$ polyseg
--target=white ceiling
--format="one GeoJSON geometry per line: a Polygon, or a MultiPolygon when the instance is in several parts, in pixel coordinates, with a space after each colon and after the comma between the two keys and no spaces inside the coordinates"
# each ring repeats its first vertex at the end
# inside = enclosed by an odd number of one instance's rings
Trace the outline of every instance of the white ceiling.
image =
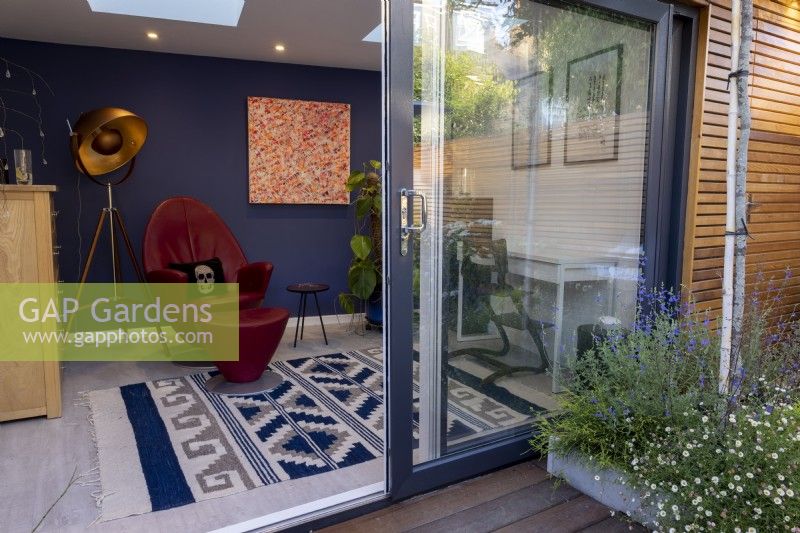
{"type": "Polygon", "coordinates": [[[0,0],[0,36],[26,40],[242,59],[374,70],[380,70],[380,44],[361,41],[380,21],[380,0],[246,0],[238,27],[230,27],[108,14],[92,13],[86,0],[0,0]],[[278,42],[285,45],[286,51],[280,54],[273,49],[278,42]],[[159,40],[151,40],[146,37],[147,32],[158,32],[159,40]]]}

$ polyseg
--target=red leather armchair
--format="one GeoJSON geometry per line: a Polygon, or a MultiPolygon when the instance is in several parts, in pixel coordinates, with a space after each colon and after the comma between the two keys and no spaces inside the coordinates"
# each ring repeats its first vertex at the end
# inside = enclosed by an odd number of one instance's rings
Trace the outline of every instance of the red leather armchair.
{"type": "Polygon", "coordinates": [[[191,197],[174,197],[164,201],[156,207],[147,224],[144,235],[142,261],[147,281],[153,283],[185,283],[189,279],[186,273],[169,268],[170,263],[190,263],[218,257],[221,261],[226,281],[239,283],[239,309],[257,308],[261,306],[274,266],[268,262],[248,263],[238,242],[226,224],[210,207],[191,197]]]}

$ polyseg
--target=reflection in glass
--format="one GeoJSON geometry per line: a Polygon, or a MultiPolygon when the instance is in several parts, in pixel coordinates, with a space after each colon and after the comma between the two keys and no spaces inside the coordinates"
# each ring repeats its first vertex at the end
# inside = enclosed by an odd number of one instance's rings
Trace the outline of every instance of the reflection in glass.
{"type": "Polygon", "coordinates": [[[553,1],[419,0],[415,6],[414,93],[414,186],[428,197],[428,227],[415,242],[415,415],[417,447],[415,462],[420,463],[527,427],[535,413],[553,409],[555,396],[569,380],[570,363],[587,347],[587,334],[596,325],[628,320],[634,311],[643,227],[643,202],[646,174],[652,26],[587,7],[553,1]]]}

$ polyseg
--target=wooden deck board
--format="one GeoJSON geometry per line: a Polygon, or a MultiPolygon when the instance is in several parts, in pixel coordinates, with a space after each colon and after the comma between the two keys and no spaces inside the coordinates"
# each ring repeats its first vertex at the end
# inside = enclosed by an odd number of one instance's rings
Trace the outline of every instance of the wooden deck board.
{"type": "Polygon", "coordinates": [[[574,532],[596,524],[608,518],[610,513],[607,507],[584,495],[525,518],[498,530],[498,533],[547,533],[574,532]]]}
{"type": "Polygon", "coordinates": [[[407,532],[422,533],[447,533],[454,532],[479,533],[495,531],[514,532],[551,532],[620,533],[628,531],[645,532],[642,527],[611,516],[608,508],[564,483],[555,483],[543,469],[544,463],[540,461],[530,461],[396,504],[381,510],[325,529],[325,533],[366,532],[395,533],[407,532]]]}
{"type": "Polygon", "coordinates": [[[609,517],[604,520],[582,530],[581,533],[628,533],[632,532],[639,533],[647,533],[649,530],[638,524],[625,522],[625,521],[613,517],[609,517]]]}
{"type": "Polygon", "coordinates": [[[454,531],[468,531],[476,533],[485,533],[492,532],[563,503],[567,502],[580,496],[578,491],[566,484],[555,485],[549,480],[545,480],[533,486],[524,488],[499,498],[481,504],[411,530],[414,533],[450,533],[454,531]]]}
{"type": "Polygon", "coordinates": [[[506,469],[473,479],[424,495],[402,502],[387,508],[326,529],[327,533],[354,533],[379,531],[383,533],[395,533],[409,530],[457,513],[518,490],[547,480],[548,474],[534,462],[525,462],[506,469]]]}

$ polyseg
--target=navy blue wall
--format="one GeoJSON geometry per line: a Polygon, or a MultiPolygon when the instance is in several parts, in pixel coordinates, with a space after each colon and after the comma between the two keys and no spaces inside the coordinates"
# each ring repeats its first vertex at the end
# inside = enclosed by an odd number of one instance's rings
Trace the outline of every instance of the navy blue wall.
{"type": "MultiPolygon", "coordinates": [[[[35,70],[48,81],[56,95],[52,98],[40,85],[48,166],[40,165],[38,133],[15,113],[8,114],[8,127],[25,131],[26,142],[35,152],[34,184],[57,184],[58,238],[62,247],[60,267],[64,281],[76,281],[79,276],[78,235],[79,196],[81,192],[80,225],[84,258],[99,211],[105,199],[104,190],[76,172],[68,148],[67,118],[74,123],[82,111],[107,106],[127,108],[147,120],[150,136],[138,157],[134,176],[115,190],[115,201],[122,212],[139,255],[145,222],[153,208],[162,200],[173,195],[192,195],[212,206],[230,226],[251,261],[268,260],[276,265],[266,304],[296,308],[296,299],[284,290],[290,282],[309,280],[329,282],[333,289],[322,298],[323,313],[333,313],[335,295],[346,288],[346,273],[350,258],[349,241],[353,228],[351,207],[337,206],[253,205],[248,204],[247,135],[246,96],[260,96],[351,103],[351,161],[353,168],[370,159],[380,159],[381,147],[380,73],[374,72],[39,43],[0,39],[0,56],[35,70]]],[[[12,80],[0,78],[0,93],[8,106],[35,113],[31,99],[7,89],[30,90],[30,81],[24,73],[11,66],[12,80]]],[[[98,281],[110,280],[110,261],[107,242],[102,242],[91,279],[98,281]]],[[[9,153],[19,143],[9,135],[9,153]]],[[[134,280],[130,269],[126,279],[134,280]]]]}

